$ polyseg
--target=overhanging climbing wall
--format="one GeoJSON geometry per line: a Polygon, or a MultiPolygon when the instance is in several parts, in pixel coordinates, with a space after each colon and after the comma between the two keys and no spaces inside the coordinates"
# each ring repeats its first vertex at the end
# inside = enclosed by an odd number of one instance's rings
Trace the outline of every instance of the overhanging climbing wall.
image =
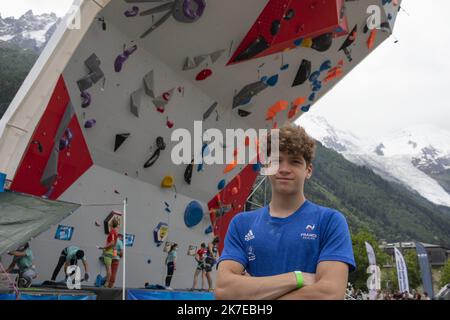
{"type": "MultiPolygon", "coordinates": [[[[85,248],[95,276],[101,269],[96,246],[104,242],[103,221],[115,210],[120,216],[122,199],[128,198],[128,237],[130,241],[127,280],[128,286],[142,286],[145,282],[161,284],[164,274],[164,241],[179,243],[179,264],[172,287],[190,287],[195,264],[188,250],[211,239],[212,234],[224,236],[231,217],[242,210],[259,170],[258,165],[232,164],[174,164],[171,159],[172,148],[178,143],[170,140],[175,129],[185,128],[194,138],[194,121],[201,121],[203,133],[212,127],[223,131],[228,128],[275,128],[287,120],[293,121],[312,108],[316,102],[391,34],[400,2],[370,0],[350,1],[226,0],[176,0],[172,2],[114,0],[100,12],[66,66],[17,170],[11,189],[81,204],[76,213],[64,221],[58,232],[56,226],[33,242],[41,279],[48,278],[62,248],[72,243],[85,248]],[[368,5],[379,5],[382,24],[375,31],[367,27],[368,5]]],[[[199,156],[206,156],[214,149],[210,141],[200,141],[199,156]]],[[[232,147],[228,140],[219,146],[223,152],[232,147]]],[[[247,147],[256,142],[248,140],[247,147]]]]}

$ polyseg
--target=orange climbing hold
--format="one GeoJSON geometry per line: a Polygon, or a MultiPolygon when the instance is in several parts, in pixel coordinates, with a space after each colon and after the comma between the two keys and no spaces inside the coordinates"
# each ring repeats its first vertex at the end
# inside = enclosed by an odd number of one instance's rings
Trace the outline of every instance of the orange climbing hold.
{"type": "Polygon", "coordinates": [[[269,108],[266,114],[266,120],[271,120],[275,118],[278,113],[287,109],[289,105],[289,102],[284,100],[280,100],[282,101],[279,101],[269,108]]]}
{"type": "Polygon", "coordinates": [[[233,162],[227,165],[223,171],[224,174],[229,172],[233,170],[237,165],[237,161],[235,160],[233,160],[233,162]]]}
{"type": "Polygon", "coordinates": [[[368,39],[367,42],[367,46],[370,51],[373,47],[375,43],[377,33],[377,29],[372,29],[368,39]]]}
{"type": "Polygon", "coordinates": [[[306,97],[300,97],[296,99],[291,103],[295,106],[298,106],[304,104],[306,101],[306,97]]]}

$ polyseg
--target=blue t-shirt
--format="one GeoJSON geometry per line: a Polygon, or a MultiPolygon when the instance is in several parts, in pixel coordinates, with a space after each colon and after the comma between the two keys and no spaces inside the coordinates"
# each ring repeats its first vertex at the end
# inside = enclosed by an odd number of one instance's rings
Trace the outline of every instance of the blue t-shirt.
{"type": "Polygon", "coordinates": [[[338,211],[328,208],[319,206],[307,200],[298,210],[286,218],[277,218],[270,215],[268,206],[249,212],[243,212],[235,216],[230,223],[225,240],[224,247],[219,263],[224,260],[233,260],[242,264],[248,273],[253,276],[271,276],[296,271],[301,271],[315,274],[317,266],[321,261],[340,261],[348,264],[351,272],[356,268],[348,226],[345,217],[338,211]]]}

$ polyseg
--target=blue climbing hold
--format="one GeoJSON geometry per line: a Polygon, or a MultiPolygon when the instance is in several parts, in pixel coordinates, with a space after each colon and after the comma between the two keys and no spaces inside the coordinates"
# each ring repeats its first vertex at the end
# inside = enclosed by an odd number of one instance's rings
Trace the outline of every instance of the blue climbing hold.
{"type": "Polygon", "coordinates": [[[171,211],[167,206],[165,209],[166,212],[171,213],[171,211]]]}
{"type": "Polygon", "coordinates": [[[197,168],[197,172],[199,172],[203,170],[203,163],[199,163],[201,164],[198,164],[197,168]]]}
{"type": "Polygon", "coordinates": [[[191,201],[188,205],[185,210],[184,217],[184,221],[186,225],[186,226],[190,228],[195,226],[200,223],[203,218],[204,212],[203,214],[203,209],[200,203],[196,201],[191,201]]]}
{"type": "Polygon", "coordinates": [[[218,187],[216,187],[220,190],[222,190],[225,186],[226,182],[225,179],[223,179],[218,183],[218,187]]]}
{"type": "Polygon", "coordinates": [[[256,163],[252,165],[252,168],[254,172],[259,172],[261,169],[261,165],[260,163],[256,163]]]}
{"type": "Polygon", "coordinates": [[[309,97],[309,101],[314,101],[315,99],[315,92],[311,93],[311,95],[309,97]]]}
{"type": "Polygon", "coordinates": [[[304,112],[308,112],[311,106],[312,105],[309,105],[301,107],[301,110],[304,112]]]}
{"type": "Polygon", "coordinates": [[[207,227],[204,232],[206,234],[212,233],[213,229],[212,231],[212,226],[211,225],[207,227]]]}
{"type": "Polygon", "coordinates": [[[294,43],[295,46],[300,46],[303,42],[304,39],[302,38],[295,40],[294,43]]]}
{"type": "Polygon", "coordinates": [[[310,82],[314,82],[318,80],[318,78],[320,75],[320,71],[316,71],[314,72],[310,75],[309,80],[310,82]]]}
{"type": "Polygon", "coordinates": [[[289,68],[289,64],[285,64],[279,69],[282,71],[287,70],[289,68]]]}
{"type": "Polygon", "coordinates": [[[328,61],[323,62],[321,66],[320,65],[320,70],[321,72],[331,69],[332,65],[331,61],[330,60],[326,60],[328,61]]]}
{"type": "Polygon", "coordinates": [[[278,82],[279,76],[277,75],[279,74],[275,75],[269,78],[266,82],[267,85],[272,87],[276,85],[278,82]]]}
{"type": "Polygon", "coordinates": [[[263,76],[261,79],[261,82],[266,82],[268,78],[267,76],[263,76]]]}
{"type": "Polygon", "coordinates": [[[203,158],[204,156],[209,154],[210,150],[209,149],[208,144],[205,143],[202,148],[202,154],[203,158]]]}

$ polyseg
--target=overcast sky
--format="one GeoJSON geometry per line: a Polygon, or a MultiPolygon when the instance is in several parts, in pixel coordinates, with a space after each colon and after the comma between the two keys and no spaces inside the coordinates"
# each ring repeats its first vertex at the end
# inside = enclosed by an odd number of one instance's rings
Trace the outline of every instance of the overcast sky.
{"type": "MultiPolygon", "coordinates": [[[[384,135],[391,131],[419,124],[431,124],[450,131],[450,22],[448,16],[450,12],[450,0],[421,1],[417,0],[404,0],[402,6],[407,12],[400,11],[393,35],[400,41],[395,45],[393,36],[381,45],[311,109],[311,114],[325,116],[329,122],[339,128],[348,130],[358,135],[384,135]]],[[[17,0],[11,1],[1,0],[0,12],[3,17],[12,15],[18,17],[31,8],[34,13],[54,12],[61,17],[70,7],[73,0],[17,0]]]]}

